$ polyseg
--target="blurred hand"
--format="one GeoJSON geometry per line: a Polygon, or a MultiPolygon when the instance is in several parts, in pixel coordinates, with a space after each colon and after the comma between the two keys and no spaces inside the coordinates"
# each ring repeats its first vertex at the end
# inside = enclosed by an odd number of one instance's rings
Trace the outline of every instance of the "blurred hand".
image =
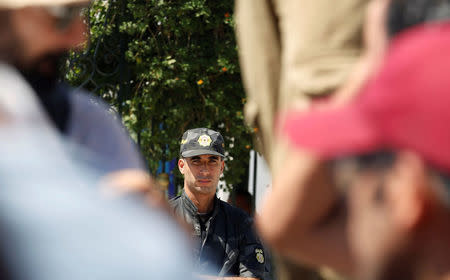
{"type": "Polygon", "coordinates": [[[149,174],[141,170],[133,169],[128,169],[115,172],[108,175],[103,178],[100,183],[101,192],[106,198],[115,199],[119,199],[126,196],[135,195],[142,196],[146,204],[151,208],[160,210],[166,213],[182,227],[186,233],[190,233],[191,230],[189,225],[183,220],[175,216],[169,205],[163,190],[152,178],[149,174]]]}

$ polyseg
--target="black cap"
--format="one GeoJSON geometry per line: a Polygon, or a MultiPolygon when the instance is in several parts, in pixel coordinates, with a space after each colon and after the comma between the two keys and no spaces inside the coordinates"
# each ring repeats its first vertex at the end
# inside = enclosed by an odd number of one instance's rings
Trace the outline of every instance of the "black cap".
{"type": "Polygon", "coordinates": [[[195,156],[208,154],[209,155],[215,155],[219,156],[224,157],[224,139],[220,133],[210,129],[206,128],[197,128],[188,130],[183,134],[180,147],[180,155],[183,157],[191,157],[195,156]]]}

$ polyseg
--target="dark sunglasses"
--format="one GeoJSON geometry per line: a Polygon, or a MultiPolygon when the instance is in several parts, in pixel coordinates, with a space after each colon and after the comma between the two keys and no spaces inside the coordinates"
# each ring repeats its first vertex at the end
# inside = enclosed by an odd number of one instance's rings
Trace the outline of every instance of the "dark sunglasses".
{"type": "Polygon", "coordinates": [[[360,172],[367,170],[381,170],[389,168],[394,164],[395,160],[395,153],[390,151],[376,151],[376,152],[360,155],[348,156],[337,158],[329,162],[328,166],[332,177],[334,182],[341,190],[345,191],[350,183],[360,172]]]}
{"type": "Polygon", "coordinates": [[[378,151],[373,153],[361,155],[351,156],[346,157],[338,158],[332,161],[332,164],[335,165],[350,163],[355,166],[356,166],[358,170],[370,168],[379,169],[387,168],[393,165],[395,161],[395,153],[391,151],[378,151]]]}

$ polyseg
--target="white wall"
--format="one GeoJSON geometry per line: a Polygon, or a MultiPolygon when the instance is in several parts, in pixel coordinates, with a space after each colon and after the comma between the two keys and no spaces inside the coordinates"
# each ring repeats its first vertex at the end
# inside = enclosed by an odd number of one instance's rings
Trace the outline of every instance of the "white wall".
{"type": "Polygon", "coordinates": [[[262,156],[258,153],[253,150],[250,153],[250,159],[249,182],[248,191],[255,196],[255,204],[256,212],[259,212],[260,209],[265,196],[267,195],[271,188],[271,183],[272,179],[270,171],[268,166],[266,162],[262,156]],[[253,193],[254,187],[255,161],[255,155],[256,157],[256,190],[254,195],[253,193]]]}

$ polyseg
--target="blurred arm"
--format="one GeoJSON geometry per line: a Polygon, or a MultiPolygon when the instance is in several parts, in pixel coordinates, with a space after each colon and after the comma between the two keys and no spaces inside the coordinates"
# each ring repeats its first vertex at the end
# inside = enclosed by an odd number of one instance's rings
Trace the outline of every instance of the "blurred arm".
{"type": "Polygon", "coordinates": [[[170,209],[164,194],[160,187],[155,182],[148,173],[137,169],[126,169],[110,173],[103,177],[100,183],[102,194],[110,198],[118,198],[130,195],[139,195],[145,198],[147,203],[152,207],[164,210],[166,212],[171,213],[170,209]]]}
{"type": "Polygon", "coordinates": [[[371,0],[366,11],[366,17],[364,25],[364,51],[359,60],[356,64],[348,80],[341,88],[337,90],[333,96],[334,102],[336,105],[344,104],[352,100],[360,91],[365,84],[378,70],[382,62],[388,43],[388,37],[386,27],[388,7],[389,7],[390,0],[371,0]]]}
{"type": "Polygon", "coordinates": [[[346,236],[345,209],[339,206],[339,195],[332,182],[326,166],[315,157],[308,153],[296,150],[292,150],[283,165],[283,169],[274,180],[273,191],[268,197],[257,220],[257,226],[262,236],[275,251],[291,259],[296,262],[309,264],[314,266],[325,265],[345,274],[352,273],[352,263],[346,236]]]}
{"type": "Polygon", "coordinates": [[[147,205],[152,209],[158,209],[165,213],[171,218],[177,222],[179,226],[183,229],[186,235],[190,237],[191,231],[191,226],[186,223],[181,217],[176,216],[172,209],[170,207],[166,198],[163,190],[149,174],[143,171],[136,169],[127,169],[110,173],[102,178],[99,184],[102,195],[107,198],[114,199],[118,199],[130,196],[142,197],[147,205]]]}
{"type": "Polygon", "coordinates": [[[245,114],[246,122],[259,129],[257,135],[262,144],[263,154],[270,165],[271,159],[271,151],[273,144],[273,122],[277,108],[279,87],[279,82],[281,62],[281,50],[278,26],[278,20],[276,16],[270,0],[235,0],[236,36],[239,49],[239,57],[242,80],[245,87],[247,99],[245,103],[245,114]]]}

